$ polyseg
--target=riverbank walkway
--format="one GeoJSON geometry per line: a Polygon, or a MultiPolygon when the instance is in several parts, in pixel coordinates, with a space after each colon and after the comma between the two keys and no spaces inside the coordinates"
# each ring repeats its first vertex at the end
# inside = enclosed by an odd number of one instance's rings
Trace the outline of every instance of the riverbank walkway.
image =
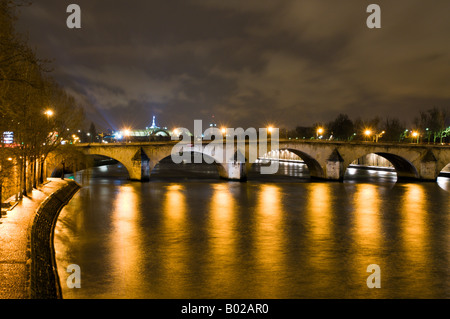
{"type": "Polygon", "coordinates": [[[0,299],[29,299],[30,264],[29,235],[35,214],[41,203],[50,195],[67,183],[65,180],[57,179],[52,178],[45,184],[34,190],[14,207],[0,218],[0,299]]]}

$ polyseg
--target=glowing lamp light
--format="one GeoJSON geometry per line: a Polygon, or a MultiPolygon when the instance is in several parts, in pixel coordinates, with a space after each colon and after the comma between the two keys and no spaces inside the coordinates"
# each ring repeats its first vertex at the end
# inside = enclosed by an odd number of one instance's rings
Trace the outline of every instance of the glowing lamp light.
{"type": "Polygon", "coordinates": [[[51,110],[47,110],[43,113],[49,117],[53,116],[54,112],[51,110]]]}
{"type": "Polygon", "coordinates": [[[273,127],[271,126],[268,127],[268,132],[271,133],[273,132],[273,127]]]}
{"type": "Polygon", "coordinates": [[[418,132],[414,131],[413,133],[412,131],[412,136],[415,137],[419,136],[418,135],[418,132]]]}
{"type": "Polygon", "coordinates": [[[364,133],[366,136],[370,136],[372,134],[371,130],[367,129],[367,131],[366,129],[364,133]]]}
{"type": "Polygon", "coordinates": [[[320,127],[320,128],[317,129],[317,133],[320,135],[322,135],[324,133],[324,129],[320,127]]]}
{"type": "Polygon", "coordinates": [[[226,134],[226,128],[222,128],[221,130],[222,134],[226,134]]]}
{"type": "Polygon", "coordinates": [[[130,136],[131,132],[131,131],[127,129],[125,130],[124,131],[124,136],[130,136]]]}

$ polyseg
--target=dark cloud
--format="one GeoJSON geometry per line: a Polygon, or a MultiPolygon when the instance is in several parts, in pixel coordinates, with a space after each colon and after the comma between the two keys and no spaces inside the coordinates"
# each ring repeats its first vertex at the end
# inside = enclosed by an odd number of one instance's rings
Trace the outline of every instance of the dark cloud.
{"type": "Polygon", "coordinates": [[[419,110],[435,106],[448,107],[450,100],[450,20],[448,16],[450,1],[436,0],[431,4],[420,0],[376,1],[382,7],[382,29],[372,31],[366,27],[366,7],[370,2],[357,0],[339,1],[326,0],[316,1],[222,0],[148,1],[107,1],[75,0],[82,7],[82,30],[68,30],[65,24],[67,5],[74,1],[41,0],[22,10],[19,23],[21,30],[28,30],[30,41],[41,57],[53,58],[54,77],[85,105],[88,115],[103,125],[118,128],[127,124],[140,129],[151,123],[151,115],[157,115],[160,125],[190,127],[195,119],[209,120],[213,114],[218,121],[231,127],[259,127],[270,122],[282,126],[308,125],[316,121],[328,121],[340,113],[348,113],[351,117],[396,116],[409,121],[419,110]]]}

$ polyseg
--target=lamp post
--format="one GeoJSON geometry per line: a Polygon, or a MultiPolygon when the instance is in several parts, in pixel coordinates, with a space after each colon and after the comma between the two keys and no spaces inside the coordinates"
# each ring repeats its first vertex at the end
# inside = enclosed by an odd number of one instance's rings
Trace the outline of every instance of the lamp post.
{"type": "Polygon", "coordinates": [[[65,162],[63,158],[62,163],[62,170],[61,179],[64,180],[65,168],[65,162]]]}
{"type": "Polygon", "coordinates": [[[375,134],[375,142],[378,143],[378,139],[386,132],[384,131],[380,132],[382,133],[375,134]]]}

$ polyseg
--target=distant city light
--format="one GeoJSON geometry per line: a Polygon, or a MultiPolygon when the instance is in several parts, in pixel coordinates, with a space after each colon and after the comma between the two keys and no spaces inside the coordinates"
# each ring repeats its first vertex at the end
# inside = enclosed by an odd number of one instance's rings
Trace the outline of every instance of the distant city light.
{"type": "Polygon", "coordinates": [[[14,133],[11,131],[5,131],[4,133],[3,131],[3,136],[2,140],[4,144],[13,144],[14,142],[14,133]]]}

